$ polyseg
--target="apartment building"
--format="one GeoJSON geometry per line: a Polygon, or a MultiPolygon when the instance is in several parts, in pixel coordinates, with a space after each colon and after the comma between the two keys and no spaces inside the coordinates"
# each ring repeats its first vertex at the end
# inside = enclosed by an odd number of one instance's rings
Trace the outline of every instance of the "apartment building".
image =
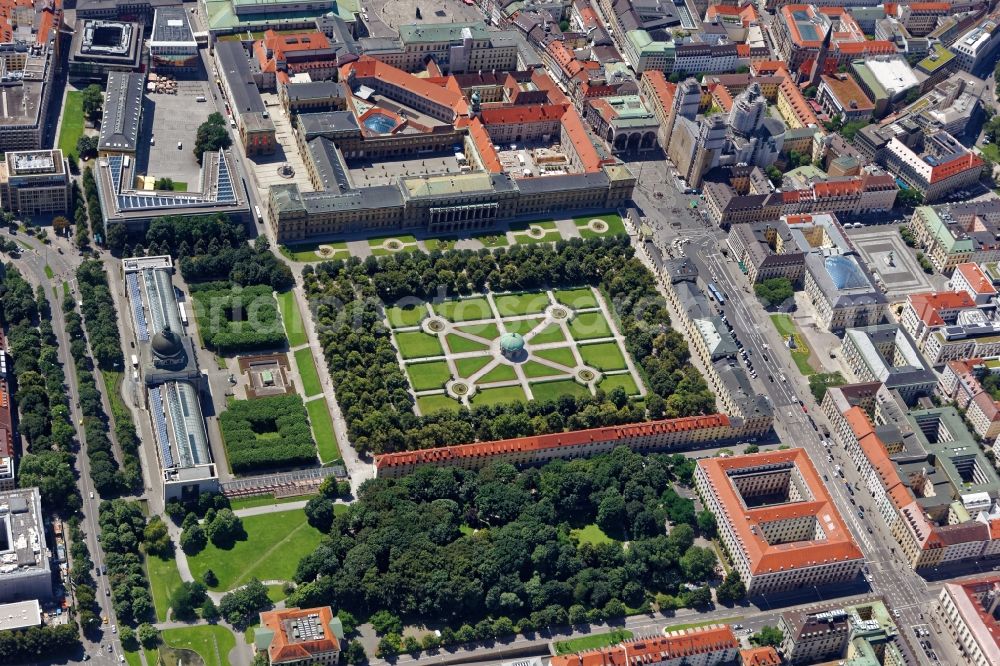
{"type": "Polygon", "coordinates": [[[665,632],[663,635],[632,639],[609,647],[552,657],[550,662],[551,666],[588,666],[600,664],[645,664],[649,666],[727,666],[731,664],[744,663],[741,659],[740,643],[729,626],[721,623],[683,630],[665,632]]]}
{"type": "Polygon", "coordinates": [[[845,329],[841,354],[844,362],[849,367],[855,381],[859,383],[880,382],[890,390],[897,391],[908,404],[920,397],[931,395],[937,384],[937,376],[922,357],[913,342],[902,328],[895,324],[883,324],[866,327],[845,329]]]}
{"type": "Polygon", "coordinates": [[[1000,200],[966,202],[936,206],[918,206],[907,225],[917,245],[936,269],[950,275],[959,264],[968,263],[983,264],[1000,260],[1000,200]]]}
{"type": "Polygon", "coordinates": [[[996,313],[993,303],[977,307],[973,298],[965,291],[927,292],[909,295],[900,317],[900,323],[913,339],[929,363],[936,367],[944,364],[948,361],[971,358],[989,358],[1000,356],[1000,322],[995,321],[996,313]]]}
{"type": "Polygon", "coordinates": [[[782,652],[790,664],[812,664],[845,660],[849,663],[868,663],[886,666],[902,666],[905,662],[898,643],[900,633],[883,601],[876,600],[847,606],[828,604],[808,611],[796,610],[782,612],[779,618],[778,627],[783,633],[782,652]]]}
{"type": "Polygon", "coordinates": [[[935,604],[935,613],[956,644],[964,666],[991,666],[1000,662],[1000,622],[997,618],[1000,601],[1000,576],[995,573],[967,581],[945,583],[935,604]]]}
{"type": "Polygon", "coordinates": [[[924,138],[924,150],[919,153],[894,137],[878,155],[879,163],[913,189],[919,192],[926,202],[933,202],[957,190],[977,184],[985,164],[983,160],[947,132],[940,130],[926,134],[924,138]]]}
{"type": "Polygon", "coordinates": [[[278,666],[293,666],[336,665],[339,660],[344,634],[342,623],[329,606],[305,609],[289,608],[259,613],[260,625],[254,633],[254,651],[266,652],[269,663],[278,666]]]}
{"type": "Polygon", "coordinates": [[[700,459],[695,472],[695,485],[705,505],[716,516],[720,535],[751,596],[810,586],[820,586],[854,580],[859,572],[863,557],[804,449],[795,448],[749,455],[700,459]],[[819,532],[825,537],[816,539],[819,532]]]}

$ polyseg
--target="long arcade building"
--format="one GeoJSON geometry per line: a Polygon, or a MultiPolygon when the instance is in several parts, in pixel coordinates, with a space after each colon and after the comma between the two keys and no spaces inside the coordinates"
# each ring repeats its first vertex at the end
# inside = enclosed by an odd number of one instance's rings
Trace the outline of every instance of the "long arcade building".
{"type": "Polygon", "coordinates": [[[201,492],[218,490],[218,481],[200,404],[201,373],[198,369],[191,340],[185,334],[171,278],[172,264],[169,256],[125,258],[122,265],[141,360],[140,369],[145,390],[145,405],[150,413],[161,469],[165,499],[195,497],[201,492]]]}

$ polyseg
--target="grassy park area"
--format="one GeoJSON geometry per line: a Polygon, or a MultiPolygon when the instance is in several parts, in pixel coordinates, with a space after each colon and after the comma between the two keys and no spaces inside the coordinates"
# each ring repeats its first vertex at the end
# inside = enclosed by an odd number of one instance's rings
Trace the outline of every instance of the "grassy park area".
{"type": "Polygon", "coordinates": [[[288,340],[289,346],[293,348],[307,343],[308,339],[305,330],[304,324],[293,291],[285,291],[277,294],[278,303],[281,316],[288,340]]]}
{"type": "Polygon", "coordinates": [[[295,359],[301,379],[302,386],[301,388],[305,397],[312,396],[322,393],[322,386],[312,353],[311,348],[305,347],[294,352],[295,359]]]}
{"type": "Polygon", "coordinates": [[[571,530],[570,535],[578,539],[580,543],[588,543],[595,545],[614,542],[615,540],[608,536],[600,527],[595,524],[590,524],[585,527],[571,530]]]}
{"type": "Polygon", "coordinates": [[[556,642],[555,646],[556,650],[556,654],[561,655],[596,649],[613,645],[630,639],[634,637],[633,632],[625,629],[619,629],[607,633],[591,634],[574,639],[556,642]]]}
{"type": "Polygon", "coordinates": [[[84,132],[83,91],[67,91],[62,114],[58,146],[66,157],[72,155],[75,159],[77,142],[84,132]]]}
{"type": "Polygon", "coordinates": [[[322,242],[279,246],[280,252],[289,259],[299,262],[316,262],[337,259],[345,259],[350,255],[345,242],[322,242]]]}
{"type": "Polygon", "coordinates": [[[786,314],[771,314],[771,319],[775,327],[786,342],[790,335],[794,342],[794,348],[790,349],[791,355],[800,373],[804,376],[809,376],[816,372],[809,361],[810,351],[797,327],[791,317],[786,314]]]}
{"type": "Polygon", "coordinates": [[[222,626],[216,625],[200,625],[187,627],[166,629],[161,633],[164,643],[170,647],[183,650],[190,650],[198,654],[203,661],[205,666],[224,666],[230,663],[229,656],[230,651],[236,646],[236,639],[230,630],[222,626]]]}
{"type": "Polygon", "coordinates": [[[616,214],[607,214],[603,215],[591,215],[574,218],[574,222],[582,238],[592,238],[605,236],[624,235],[627,233],[623,222],[620,216],[616,214]]]}
{"type": "Polygon", "coordinates": [[[247,535],[247,540],[237,541],[231,549],[221,549],[209,542],[197,555],[187,557],[194,579],[201,580],[206,570],[211,569],[218,577],[218,584],[210,589],[223,591],[231,589],[247,582],[254,577],[259,579],[292,580],[300,559],[314,550],[320,541],[322,534],[307,523],[304,511],[297,509],[246,517],[241,520],[247,535]]]}
{"type": "Polygon", "coordinates": [[[147,555],[146,560],[146,568],[157,617],[157,621],[162,622],[167,620],[167,615],[170,599],[175,590],[181,586],[182,580],[174,558],[164,559],[154,555],[147,555]]]}
{"type": "Polygon", "coordinates": [[[325,397],[321,395],[305,403],[306,408],[313,431],[320,460],[323,464],[342,459],[335,435],[332,419],[325,397]]]}

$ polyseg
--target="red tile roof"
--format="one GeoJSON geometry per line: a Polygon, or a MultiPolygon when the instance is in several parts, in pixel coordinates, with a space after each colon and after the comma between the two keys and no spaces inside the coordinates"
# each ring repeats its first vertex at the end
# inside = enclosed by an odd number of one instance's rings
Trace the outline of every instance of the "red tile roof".
{"type": "Polygon", "coordinates": [[[714,428],[729,427],[729,418],[723,414],[677,418],[627,425],[598,428],[494,441],[394,453],[376,456],[375,465],[378,470],[401,465],[415,465],[425,463],[455,461],[466,459],[544,450],[602,442],[624,441],[633,438],[654,435],[660,433],[690,432],[714,428]]]}
{"type": "Polygon", "coordinates": [[[524,105],[485,109],[481,110],[480,117],[484,125],[522,124],[529,123],[553,121],[561,119],[566,110],[566,105],[550,105],[524,105]]]}
{"type": "Polygon", "coordinates": [[[484,169],[491,173],[501,173],[503,170],[498,154],[486,129],[483,125],[479,118],[475,118],[468,124],[469,135],[477,149],[484,169]]]}
{"type": "Polygon", "coordinates": [[[939,313],[940,310],[953,310],[975,307],[975,303],[970,295],[966,292],[924,292],[916,294],[911,294],[908,298],[909,305],[914,309],[918,317],[928,326],[941,326],[946,323],[939,313]]]}
{"type": "Polygon", "coordinates": [[[368,56],[363,56],[356,61],[345,65],[340,68],[340,76],[342,81],[346,81],[352,73],[358,80],[375,79],[386,82],[409,91],[443,107],[450,108],[457,116],[468,115],[468,105],[463,95],[448,88],[430,82],[368,56]]]}
{"type": "Polygon", "coordinates": [[[956,266],[956,271],[961,273],[974,291],[979,294],[997,294],[996,289],[979,266],[974,263],[964,263],[956,266]]]}
{"type": "Polygon", "coordinates": [[[672,632],[656,637],[634,639],[610,647],[572,654],[552,657],[549,666],[638,666],[642,664],[658,663],[669,660],[723,651],[738,650],[739,642],[728,625],[715,625],[706,627],[672,632]]]}
{"type": "Polygon", "coordinates": [[[743,666],[780,666],[781,662],[781,658],[773,647],[767,646],[740,650],[741,661],[743,666]]]}
{"type": "Polygon", "coordinates": [[[661,71],[654,70],[648,70],[642,73],[642,79],[646,81],[651,89],[656,99],[656,104],[660,106],[664,112],[668,112],[672,105],[675,94],[676,94],[677,84],[669,82],[661,71]]]}
{"type": "Polygon", "coordinates": [[[798,448],[750,455],[699,460],[698,467],[708,478],[727,515],[727,521],[738,536],[749,562],[751,574],[761,574],[864,558],[804,449],[798,448]],[[746,508],[727,473],[735,470],[782,462],[793,462],[814,500],[757,508],[746,508]],[[798,517],[812,514],[823,529],[826,539],[784,543],[772,546],[766,540],[758,524],[798,517]]]}
{"type": "Polygon", "coordinates": [[[261,625],[275,632],[267,652],[272,664],[279,664],[285,662],[307,660],[316,654],[339,650],[339,642],[329,626],[333,618],[331,608],[327,607],[303,609],[293,608],[260,613],[261,625]],[[310,614],[317,614],[316,623],[323,634],[321,638],[314,640],[300,640],[286,635],[285,621],[309,617],[310,614]]]}

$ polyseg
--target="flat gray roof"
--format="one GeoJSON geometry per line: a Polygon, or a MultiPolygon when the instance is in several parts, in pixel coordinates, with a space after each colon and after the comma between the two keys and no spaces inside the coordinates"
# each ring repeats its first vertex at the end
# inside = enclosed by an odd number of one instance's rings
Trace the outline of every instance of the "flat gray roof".
{"type": "Polygon", "coordinates": [[[171,7],[160,7],[155,10],[153,29],[149,40],[151,46],[164,43],[187,44],[196,44],[195,39],[190,25],[189,18],[184,6],[179,5],[171,7]]]}

